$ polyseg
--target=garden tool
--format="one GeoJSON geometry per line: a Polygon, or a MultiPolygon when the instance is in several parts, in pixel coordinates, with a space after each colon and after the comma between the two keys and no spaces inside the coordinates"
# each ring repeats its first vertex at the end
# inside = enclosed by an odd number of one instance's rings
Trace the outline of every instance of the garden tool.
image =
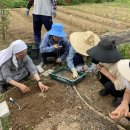
{"type": "Polygon", "coordinates": [[[10,98],[9,97],[9,101],[12,103],[17,105],[18,106],[18,110],[22,110],[22,109],[19,104],[14,100],[16,99],[10,98]]]}

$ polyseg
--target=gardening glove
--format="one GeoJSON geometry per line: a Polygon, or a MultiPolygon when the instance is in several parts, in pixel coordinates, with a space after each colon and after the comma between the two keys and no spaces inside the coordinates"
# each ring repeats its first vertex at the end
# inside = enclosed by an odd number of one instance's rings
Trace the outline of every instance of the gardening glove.
{"type": "Polygon", "coordinates": [[[72,68],[71,70],[73,74],[73,78],[76,79],[74,78],[78,78],[78,73],[75,68],[72,68]]]}
{"type": "Polygon", "coordinates": [[[56,11],[54,9],[52,12],[52,17],[55,18],[56,16],[56,11]]]}
{"type": "Polygon", "coordinates": [[[30,9],[27,9],[26,12],[26,16],[29,16],[29,13],[30,9]]]}

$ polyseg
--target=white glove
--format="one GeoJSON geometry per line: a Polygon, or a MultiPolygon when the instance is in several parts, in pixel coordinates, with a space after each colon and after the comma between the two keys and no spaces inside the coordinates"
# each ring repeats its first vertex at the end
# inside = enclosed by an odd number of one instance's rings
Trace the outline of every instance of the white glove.
{"type": "Polygon", "coordinates": [[[52,12],[52,17],[55,18],[56,16],[56,11],[54,9],[52,12]]]}
{"type": "Polygon", "coordinates": [[[72,68],[71,70],[73,74],[73,78],[78,78],[78,73],[75,68],[72,68]]]}
{"type": "Polygon", "coordinates": [[[27,9],[26,12],[26,16],[30,15],[29,14],[29,11],[31,10],[27,9]]]}

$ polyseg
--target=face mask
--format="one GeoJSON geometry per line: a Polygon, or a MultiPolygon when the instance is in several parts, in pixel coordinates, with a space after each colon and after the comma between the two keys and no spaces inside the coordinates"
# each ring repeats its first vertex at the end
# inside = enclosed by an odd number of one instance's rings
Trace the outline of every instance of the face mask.
{"type": "Polygon", "coordinates": [[[126,88],[130,90],[130,82],[129,81],[125,79],[124,81],[124,85],[125,83],[126,88]]]}

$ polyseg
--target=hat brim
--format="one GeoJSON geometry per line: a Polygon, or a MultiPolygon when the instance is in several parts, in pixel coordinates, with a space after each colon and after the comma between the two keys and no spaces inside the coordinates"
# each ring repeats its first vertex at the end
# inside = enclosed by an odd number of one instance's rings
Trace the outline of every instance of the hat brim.
{"type": "Polygon", "coordinates": [[[62,31],[63,32],[59,32],[50,30],[50,31],[47,32],[48,35],[51,35],[59,37],[65,37],[66,35],[66,33],[62,31]]]}
{"type": "Polygon", "coordinates": [[[120,60],[121,59],[121,55],[117,49],[111,50],[105,50],[99,47],[100,46],[97,46],[93,47],[91,49],[87,50],[87,54],[93,58],[94,59],[100,62],[107,63],[114,63],[120,60]]]}
{"type": "Polygon", "coordinates": [[[77,52],[85,56],[89,56],[88,55],[86,52],[86,50],[87,50],[98,44],[98,43],[100,40],[100,39],[96,34],[92,34],[94,35],[94,41],[93,45],[88,44],[84,43],[84,36],[85,32],[75,32],[71,34],[70,37],[70,41],[72,46],[75,50],[77,52]]]}
{"type": "Polygon", "coordinates": [[[126,59],[124,60],[120,60],[117,65],[119,71],[123,77],[129,81],[130,81],[130,68],[129,63],[130,65],[130,59],[126,59]]]}

